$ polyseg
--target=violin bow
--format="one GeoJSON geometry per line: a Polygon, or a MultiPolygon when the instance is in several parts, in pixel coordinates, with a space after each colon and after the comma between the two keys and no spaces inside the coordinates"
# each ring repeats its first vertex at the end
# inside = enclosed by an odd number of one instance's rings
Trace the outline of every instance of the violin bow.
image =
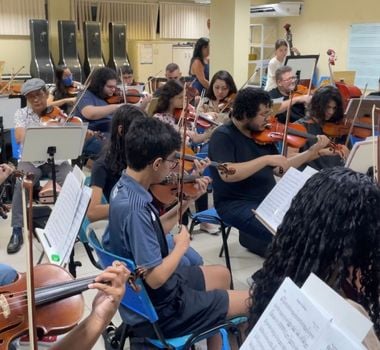
{"type": "Polygon", "coordinates": [[[26,279],[27,281],[27,294],[28,316],[30,347],[31,350],[38,350],[37,341],[37,334],[35,324],[36,315],[35,298],[34,278],[33,249],[33,215],[32,211],[33,201],[33,182],[27,176],[23,178],[22,186],[23,220],[24,229],[28,232],[25,238],[26,245],[27,269],[26,279]],[[26,191],[28,191],[28,197],[29,207],[27,207],[26,200],[26,191]]]}
{"type": "Polygon", "coordinates": [[[197,121],[199,117],[199,111],[200,107],[202,107],[204,103],[204,97],[206,92],[205,88],[204,90],[203,88],[200,96],[200,100],[195,110],[195,116],[194,120],[193,129],[196,130],[197,125],[197,121]]]}
{"type": "Polygon", "coordinates": [[[90,78],[92,75],[95,69],[93,68],[92,68],[84,84],[84,89],[83,89],[81,94],[80,95],[77,99],[70,112],[64,124],[65,125],[70,122],[70,121],[73,117],[73,113],[76,108],[79,104],[81,100],[84,96],[90,84],[90,78]]]}
{"type": "Polygon", "coordinates": [[[22,67],[15,72],[17,73],[12,74],[10,79],[6,85],[0,90],[0,94],[1,94],[9,88],[12,83],[15,79],[18,74],[19,74],[21,70],[25,68],[25,66],[20,66],[22,67]]]}
{"type": "Polygon", "coordinates": [[[122,73],[122,69],[120,67],[120,78],[122,85],[123,96],[124,102],[125,103],[127,102],[126,97],[126,92],[127,84],[125,84],[122,73]]]}
{"type": "MultiPolygon", "coordinates": [[[[350,135],[351,135],[353,131],[354,125],[358,116],[359,111],[366,92],[368,83],[366,83],[364,89],[363,93],[360,98],[359,101],[358,105],[356,109],[355,114],[350,126],[345,142],[345,146],[347,147],[349,142],[350,135]]],[[[375,135],[374,132],[373,135],[375,135]]]]}
{"type": "MultiPolygon", "coordinates": [[[[376,111],[380,111],[380,108],[377,108],[375,104],[374,104],[372,108],[372,126],[373,134],[372,145],[373,153],[372,151],[373,157],[373,178],[374,182],[378,184],[380,187],[380,133],[376,138],[375,133],[375,113],[376,111]],[[377,141],[377,148],[376,145],[376,139],[377,141]],[[376,156],[377,153],[377,158],[376,156]]],[[[378,117],[377,125],[379,129],[380,127],[380,117],[378,117]]]]}
{"type": "Polygon", "coordinates": [[[180,157],[180,167],[178,183],[178,195],[179,201],[178,222],[178,227],[180,231],[182,223],[183,198],[184,188],[185,163],[185,157],[186,135],[187,123],[186,119],[186,115],[188,106],[187,95],[187,86],[188,85],[184,84],[183,96],[183,105],[181,115],[178,124],[180,129],[181,125],[183,129],[182,138],[182,143],[181,148],[182,146],[180,157]]]}
{"type": "MultiPolygon", "coordinates": [[[[281,155],[286,157],[287,155],[287,141],[286,143],[288,132],[288,127],[290,119],[290,115],[292,104],[293,99],[293,95],[294,89],[290,92],[289,103],[287,109],[286,117],[284,127],[283,139],[282,144],[281,155]]],[[[298,84],[294,85],[297,86],[297,85],[298,84]]]]}

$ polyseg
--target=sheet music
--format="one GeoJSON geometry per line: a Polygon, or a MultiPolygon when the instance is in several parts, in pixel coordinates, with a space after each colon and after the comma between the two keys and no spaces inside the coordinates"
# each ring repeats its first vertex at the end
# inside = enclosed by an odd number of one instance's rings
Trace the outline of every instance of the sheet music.
{"type": "Polygon", "coordinates": [[[281,224],[284,216],[289,208],[293,198],[303,186],[307,180],[314,172],[308,169],[306,172],[302,172],[294,168],[290,168],[266,197],[256,210],[254,213],[257,215],[259,220],[264,222],[272,228],[270,230],[272,233],[277,231],[277,227],[281,224]]]}
{"type": "Polygon", "coordinates": [[[85,186],[83,188],[80,183],[72,171],[67,176],[61,190],[60,194],[44,229],[36,229],[37,234],[50,262],[56,264],[61,265],[65,264],[68,260],[71,252],[82,221],[91,196],[91,189],[85,186]]]}
{"type": "MultiPolygon", "coordinates": [[[[267,307],[257,323],[250,333],[240,349],[243,350],[302,350],[306,349],[315,350],[354,350],[365,349],[361,343],[362,339],[355,339],[350,336],[334,322],[336,315],[329,310],[323,309],[316,303],[309,299],[307,294],[299,288],[288,278],[286,278],[267,307]]],[[[318,281],[319,289],[330,288],[315,276],[318,281]]],[[[354,318],[355,323],[361,322],[361,318],[354,318]]],[[[353,309],[353,307],[347,303],[344,307],[353,309]]],[[[342,298],[336,294],[337,298],[342,298]]]]}

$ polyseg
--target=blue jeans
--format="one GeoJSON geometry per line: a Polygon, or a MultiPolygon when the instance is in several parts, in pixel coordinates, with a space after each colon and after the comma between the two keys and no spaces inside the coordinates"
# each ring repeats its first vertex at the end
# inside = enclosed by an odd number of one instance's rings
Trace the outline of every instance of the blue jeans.
{"type": "Polygon", "coordinates": [[[252,201],[234,201],[224,202],[222,207],[219,206],[216,208],[219,215],[223,221],[243,232],[246,239],[241,240],[242,234],[239,238],[242,245],[254,253],[263,256],[272,240],[273,236],[256,218],[252,211],[258,207],[258,204],[252,201]]]}
{"type": "Polygon", "coordinates": [[[1,264],[0,262],[0,286],[8,285],[9,284],[15,281],[18,275],[16,270],[15,270],[11,267],[5,264],[1,264]]]}
{"type": "MultiPolygon", "coordinates": [[[[181,259],[179,266],[198,266],[203,265],[203,260],[199,253],[195,251],[192,247],[189,247],[186,252],[184,256],[181,259]]],[[[169,251],[172,251],[174,247],[174,241],[173,237],[170,233],[166,235],[166,239],[168,244],[169,251]]]]}

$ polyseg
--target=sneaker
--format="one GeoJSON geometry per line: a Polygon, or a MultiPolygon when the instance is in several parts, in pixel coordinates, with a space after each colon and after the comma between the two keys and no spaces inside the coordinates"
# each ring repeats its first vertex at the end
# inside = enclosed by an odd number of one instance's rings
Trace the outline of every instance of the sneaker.
{"type": "Polygon", "coordinates": [[[216,225],[208,223],[201,223],[200,226],[200,230],[210,234],[212,235],[216,235],[220,232],[220,228],[216,225]]]}
{"type": "MultiPolygon", "coordinates": [[[[37,345],[38,343],[38,349],[48,349],[62,337],[65,335],[61,335],[63,336],[46,336],[38,340],[37,345]]],[[[25,349],[25,350],[30,348],[30,346],[29,335],[23,335],[19,340],[19,344],[18,349],[21,350],[25,349]]]]}

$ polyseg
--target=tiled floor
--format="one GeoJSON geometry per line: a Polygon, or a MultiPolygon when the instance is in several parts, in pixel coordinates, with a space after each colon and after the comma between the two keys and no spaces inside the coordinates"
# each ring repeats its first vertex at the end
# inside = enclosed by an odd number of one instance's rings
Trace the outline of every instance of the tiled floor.
{"type": "MultiPolygon", "coordinates": [[[[263,259],[249,252],[239,245],[237,230],[232,230],[228,243],[229,244],[235,289],[247,289],[248,285],[246,281],[249,276],[256,270],[261,267],[263,259]]],[[[221,236],[214,236],[196,232],[191,244],[202,256],[206,264],[224,264],[224,258],[219,258],[218,256],[221,244],[221,236]]],[[[11,230],[10,225],[10,215],[7,220],[0,219],[0,262],[8,264],[12,266],[20,272],[25,271],[26,261],[25,245],[17,254],[9,255],[6,252],[6,248],[10,235],[11,230]]],[[[89,276],[99,272],[91,263],[81,243],[75,244],[75,258],[81,262],[82,266],[77,268],[77,273],[78,277],[89,276]]],[[[87,291],[83,293],[86,307],[84,316],[89,313],[94,295],[95,291],[87,291]]],[[[34,241],[34,260],[36,262],[41,252],[41,245],[36,241],[34,241]]],[[[93,349],[97,350],[104,349],[103,342],[101,338],[93,349]]],[[[117,314],[114,319],[116,324],[120,324],[120,319],[117,314]]]]}

